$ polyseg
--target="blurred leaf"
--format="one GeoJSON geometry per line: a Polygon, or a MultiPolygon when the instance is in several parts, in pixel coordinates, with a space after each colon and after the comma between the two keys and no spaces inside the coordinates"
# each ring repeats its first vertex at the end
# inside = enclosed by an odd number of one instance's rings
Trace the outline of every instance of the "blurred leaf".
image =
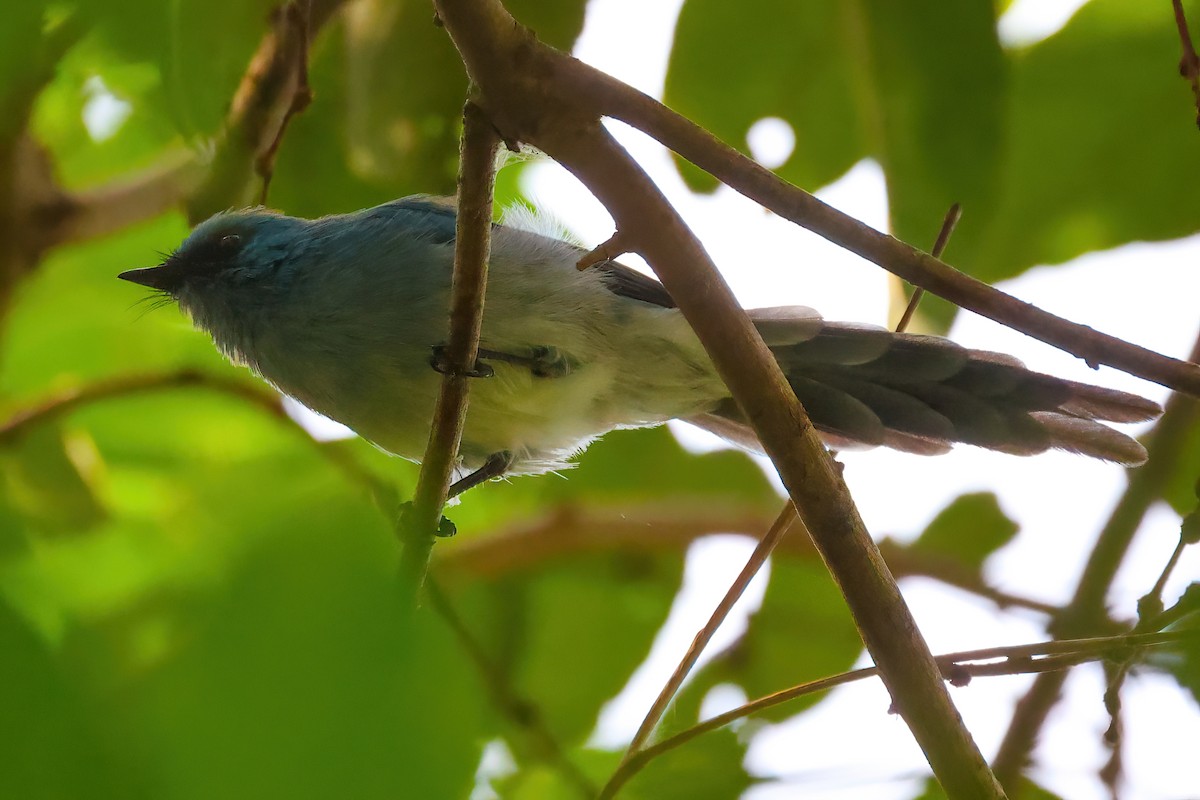
{"type": "MultiPolygon", "coordinates": [[[[873,157],[884,167],[893,234],[927,249],[949,204],[961,201],[964,215],[947,253],[950,262],[989,283],[1012,277],[1037,264],[1058,263],[1087,252],[1133,241],[1177,238],[1197,231],[1200,203],[1189,178],[1200,170],[1200,152],[1194,145],[1194,106],[1177,72],[1178,42],[1171,15],[1140,0],[1094,0],[1083,7],[1062,31],[1026,49],[1002,53],[994,28],[995,9],[990,1],[923,0],[915,6],[876,0],[846,4],[758,0],[748,5],[692,0],[682,9],[666,82],[665,101],[745,152],[746,131],[763,117],[781,117],[796,131],[796,151],[776,172],[810,191],[828,183],[862,158],[873,157]],[[744,25],[745,19],[770,19],[770,26],[744,25]]],[[[945,330],[954,310],[935,299],[920,310],[929,328],[945,330]]],[[[683,174],[697,189],[712,189],[715,182],[686,165],[683,174]]],[[[1200,18],[1200,4],[1191,0],[1188,16],[1200,18]]]]}
{"type": "Polygon", "coordinates": [[[1162,489],[1162,496],[1178,514],[1187,515],[1197,508],[1197,501],[1200,497],[1200,419],[1193,417],[1193,422],[1181,434],[1182,441],[1179,447],[1179,462],[1174,470],[1167,476],[1162,489]]]}
{"type": "MultiPolygon", "coordinates": [[[[785,179],[812,191],[832,181],[865,156],[875,157],[886,169],[893,225],[898,234],[919,242],[931,239],[946,208],[957,200],[981,208],[994,192],[1003,125],[1005,69],[994,27],[994,10],[990,0],[929,0],[901,5],[880,0],[848,4],[762,0],[737,5],[706,0],[693,0],[685,5],[677,28],[665,90],[666,103],[745,152],[747,130],[762,117],[780,117],[790,124],[796,136],[795,151],[777,171],[785,179]],[[746,25],[748,19],[772,20],[770,25],[746,25]]],[[[696,187],[713,188],[712,178],[698,179],[692,171],[685,173],[696,187]]]]}
{"type": "MultiPolygon", "coordinates": [[[[746,632],[738,642],[696,673],[675,702],[675,712],[668,717],[671,733],[697,723],[700,704],[709,691],[718,684],[731,683],[741,686],[749,698],[754,699],[804,682],[844,671],[851,667],[862,649],[861,639],[839,591],[821,564],[776,558],[771,562],[771,575],[761,608],[751,617],[746,632]]],[[[781,720],[796,714],[820,701],[825,695],[819,692],[756,714],[756,719],[781,720]]]]}
{"type": "Polygon", "coordinates": [[[463,796],[470,787],[484,736],[485,702],[469,659],[460,651],[443,624],[423,613],[408,627],[401,622],[386,544],[327,524],[309,524],[293,515],[291,536],[270,540],[208,605],[207,624],[173,662],[135,687],[135,693],[114,709],[141,753],[162,797],[444,797],[463,796]]]}
{"type": "Polygon", "coordinates": [[[1168,672],[1186,689],[1190,691],[1195,701],[1200,702],[1200,582],[1194,582],[1188,586],[1178,603],[1184,607],[1192,610],[1178,622],[1171,626],[1170,630],[1189,630],[1192,636],[1168,647],[1151,649],[1146,655],[1146,660],[1149,665],[1168,672]]]}
{"type": "Polygon", "coordinates": [[[535,573],[517,574],[485,591],[486,602],[473,601],[469,618],[472,629],[503,634],[492,646],[501,669],[507,673],[518,694],[535,704],[559,742],[568,745],[582,741],[593,729],[601,707],[621,690],[637,666],[643,661],[672,604],[682,579],[683,553],[674,556],[654,558],[634,555],[580,557],[535,573]]]}
{"type": "MultiPolygon", "coordinates": [[[[1025,778],[1021,778],[1018,797],[1022,800],[1064,800],[1059,796],[1025,778]]],[[[913,800],[944,800],[947,796],[935,779],[929,777],[925,784],[924,791],[913,800]]]]}
{"type": "Polygon", "coordinates": [[[938,514],[909,549],[915,552],[954,559],[965,566],[979,569],[988,556],[1012,540],[1020,527],[1003,513],[995,493],[981,492],[962,495],[954,500],[938,514]]]}
{"type": "Polygon", "coordinates": [[[672,798],[735,798],[755,783],[742,765],[746,747],[730,730],[718,730],[693,740],[654,759],[630,781],[622,796],[647,800],[668,800],[672,798]]]}
{"type": "Polygon", "coordinates": [[[87,36],[59,62],[55,76],[38,98],[31,127],[38,139],[54,153],[57,176],[67,187],[78,188],[129,176],[132,171],[148,168],[168,152],[184,149],[173,119],[161,101],[162,79],[157,65],[149,61],[127,61],[99,35],[87,36]],[[85,124],[89,118],[94,130],[85,124]]]}
{"type": "Polygon", "coordinates": [[[105,519],[105,511],[96,495],[92,485],[101,466],[97,452],[88,437],[81,433],[69,436],[57,425],[41,425],[34,428],[5,447],[0,447],[0,484],[11,508],[18,509],[37,528],[46,533],[75,533],[88,530],[105,519]]]}
{"type": "Polygon", "coordinates": [[[229,370],[206,336],[197,333],[175,307],[148,312],[146,291],[115,278],[123,269],[157,263],[160,251],[175,247],[187,231],[181,217],[171,213],[143,225],[93,243],[56,250],[22,286],[20,300],[7,319],[6,338],[21,344],[7,349],[0,363],[0,396],[24,398],[44,394],[48,387],[70,385],[120,372],[178,368],[187,365],[229,370]]]}
{"type": "MultiPolygon", "coordinates": [[[[678,21],[664,89],[665,104],[702,125],[723,140],[747,153],[746,134],[753,123],[765,117],[780,117],[791,125],[797,142],[789,160],[777,170],[781,177],[810,190],[834,180],[868,152],[867,135],[860,118],[853,65],[858,53],[850,44],[846,5],[810,0],[759,0],[737,4],[711,0],[692,0],[684,4],[678,21]],[[770,20],[770,25],[747,24],[751,20],[770,20]]],[[[685,165],[684,176],[695,189],[712,190],[716,184],[711,177],[685,165]]]]}
{"type": "MultiPolygon", "coordinates": [[[[436,25],[428,4],[369,0],[351,5],[346,9],[344,64],[338,114],[348,155],[349,171],[365,181],[392,186],[397,194],[424,193],[447,194],[454,193],[462,106],[466,97],[467,83],[461,60],[444,30],[436,25]]],[[[519,0],[506,4],[513,15],[550,45],[568,50],[582,27],[585,3],[580,0],[553,3],[519,0]]]]}
{"type": "MultiPolygon", "coordinates": [[[[999,206],[986,214],[992,218],[983,238],[965,226],[954,239],[955,261],[989,283],[1015,275],[1036,263],[1060,263],[1086,252],[1138,240],[1161,240],[1196,232],[1200,203],[1189,178],[1200,170],[1200,152],[1195,145],[1195,110],[1187,85],[1178,76],[1179,42],[1172,15],[1139,0],[1094,0],[1085,5],[1061,31],[1027,50],[1014,52],[1008,152],[1003,169],[1005,189],[999,206]]],[[[1187,2],[1189,18],[1200,18],[1200,3],[1187,2]]],[[[979,212],[966,207],[966,219],[979,212]]]]}
{"type": "Polygon", "coordinates": [[[155,65],[161,77],[163,97],[158,103],[167,110],[176,128],[187,137],[215,135],[221,126],[233,95],[257,45],[269,28],[268,12],[279,3],[275,0],[176,0],[167,4],[156,0],[109,0],[88,9],[105,41],[125,60],[131,62],[148,62],[155,65]]]}
{"type": "Polygon", "coordinates": [[[95,798],[135,798],[147,796],[135,771],[119,771],[95,729],[99,719],[61,673],[53,655],[0,595],[0,704],[4,711],[0,716],[0,796],[30,800],[82,797],[95,798]]]}

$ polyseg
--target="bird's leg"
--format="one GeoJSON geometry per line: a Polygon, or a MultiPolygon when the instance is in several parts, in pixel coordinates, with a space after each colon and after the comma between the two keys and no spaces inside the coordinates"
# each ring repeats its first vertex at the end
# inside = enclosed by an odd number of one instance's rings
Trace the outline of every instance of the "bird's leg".
{"type": "Polygon", "coordinates": [[[509,451],[499,451],[489,455],[480,467],[452,484],[448,490],[447,499],[454,498],[466,491],[487,481],[504,475],[511,466],[514,460],[513,454],[509,451]]]}
{"type": "MultiPolygon", "coordinates": [[[[488,456],[480,467],[452,484],[447,491],[447,500],[454,498],[468,490],[489,480],[502,476],[513,463],[514,457],[510,451],[498,451],[488,456]]],[[[455,524],[443,515],[439,521],[437,529],[434,535],[440,538],[450,538],[458,532],[455,524]]],[[[412,513],[413,503],[409,501],[400,505],[401,525],[408,525],[407,517],[412,513]]]]}

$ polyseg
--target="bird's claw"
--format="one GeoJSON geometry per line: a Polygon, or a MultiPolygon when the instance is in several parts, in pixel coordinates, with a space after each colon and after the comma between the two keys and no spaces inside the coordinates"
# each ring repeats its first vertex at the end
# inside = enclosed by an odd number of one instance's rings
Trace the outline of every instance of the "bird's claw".
{"type": "Polygon", "coordinates": [[[429,364],[434,370],[444,375],[451,375],[472,378],[489,378],[495,375],[494,369],[484,361],[477,359],[473,368],[461,372],[452,368],[445,356],[445,345],[436,345],[432,348],[432,353],[429,364]]]}

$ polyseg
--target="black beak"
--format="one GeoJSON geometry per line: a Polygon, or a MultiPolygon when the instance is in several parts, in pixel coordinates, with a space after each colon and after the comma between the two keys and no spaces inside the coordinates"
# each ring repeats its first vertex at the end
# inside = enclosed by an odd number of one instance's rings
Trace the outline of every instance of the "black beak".
{"type": "Polygon", "coordinates": [[[183,277],[182,270],[168,262],[162,266],[134,269],[120,273],[117,277],[152,289],[173,293],[179,287],[183,277]]]}

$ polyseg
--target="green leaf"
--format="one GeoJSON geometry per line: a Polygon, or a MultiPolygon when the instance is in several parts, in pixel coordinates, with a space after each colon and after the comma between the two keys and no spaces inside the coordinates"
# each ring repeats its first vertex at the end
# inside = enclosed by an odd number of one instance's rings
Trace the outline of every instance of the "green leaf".
{"type": "Polygon", "coordinates": [[[120,772],[98,733],[99,719],[79,691],[70,682],[46,644],[0,596],[0,704],[5,710],[0,716],[0,796],[34,800],[78,797],[101,798],[137,798],[147,796],[136,772],[120,772]]]}
{"type": "Polygon", "coordinates": [[[564,745],[579,743],[593,730],[601,707],[618,693],[648,654],[655,636],[665,620],[682,579],[683,553],[658,558],[633,554],[585,556],[555,563],[538,571],[513,574],[492,585],[478,584],[457,597],[466,624],[484,638],[489,652],[518,695],[534,704],[556,738],[564,745]]]}
{"type": "MultiPolygon", "coordinates": [[[[684,5],[678,21],[664,88],[665,104],[701,124],[722,139],[746,153],[746,134],[753,123],[765,117],[780,117],[790,124],[796,136],[795,152],[776,172],[791,182],[812,190],[833,180],[860,159],[869,150],[858,104],[853,66],[857,51],[847,44],[850,35],[847,5],[811,0],[760,0],[736,4],[713,0],[692,0],[684,5]],[[769,25],[746,24],[753,19],[772,21],[769,25]]],[[[683,175],[695,189],[715,189],[715,180],[693,169],[684,169],[683,175]]]]}
{"type": "MultiPolygon", "coordinates": [[[[1195,108],[1187,86],[1178,76],[1179,42],[1172,15],[1139,0],[1094,0],[1083,7],[1060,32],[1013,56],[1012,96],[1003,195],[981,239],[965,228],[955,236],[956,260],[981,279],[994,281],[1016,275],[1033,264],[1062,262],[1086,252],[1138,240],[1161,240],[1187,235],[1199,229],[1200,205],[1190,178],[1200,170],[1200,150],[1196,149],[1195,108]]],[[[1200,14],[1200,3],[1186,3],[1190,19],[1200,14]]]]}
{"type": "Polygon", "coordinates": [[[1180,685],[1190,692],[1196,701],[1200,703],[1200,582],[1194,582],[1187,587],[1179,602],[1180,606],[1191,609],[1191,613],[1185,614],[1178,623],[1171,626],[1169,630],[1191,632],[1191,636],[1183,640],[1163,648],[1153,648],[1146,653],[1146,660],[1149,665],[1169,673],[1178,681],[1180,685]]]}
{"type": "Polygon", "coordinates": [[[258,43],[270,29],[268,13],[276,3],[272,0],[176,0],[167,4],[156,0],[111,0],[88,9],[101,35],[111,48],[129,62],[143,62],[155,65],[162,80],[162,94],[158,102],[168,113],[177,130],[188,137],[215,135],[220,128],[232,97],[258,43]]]}
{"type": "Polygon", "coordinates": [[[717,798],[736,798],[755,783],[743,766],[746,747],[732,731],[720,730],[695,739],[654,759],[630,781],[622,796],[651,800],[687,799],[700,797],[717,798]]]}
{"type": "Polygon", "coordinates": [[[0,490],[6,497],[9,507],[20,510],[32,527],[46,533],[76,533],[88,530],[101,522],[106,514],[94,486],[102,467],[99,456],[89,438],[82,433],[66,434],[57,425],[42,425],[34,428],[7,446],[0,448],[0,490]]]}
{"type": "Polygon", "coordinates": [[[995,493],[982,492],[961,495],[940,512],[910,547],[913,552],[954,559],[965,566],[980,569],[987,557],[1011,541],[1020,527],[1003,513],[995,493]]]}
{"type": "MultiPolygon", "coordinates": [[[[871,0],[837,4],[780,0],[756,0],[748,5],[693,0],[685,5],[679,21],[665,89],[666,103],[745,152],[749,127],[764,117],[779,117],[789,123],[796,137],[795,152],[776,172],[786,180],[812,191],[830,182],[864,157],[876,158],[886,173],[893,233],[918,245],[930,246],[948,206],[957,201],[972,210],[961,225],[984,228],[998,188],[1006,106],[1006,68],[995,30],[995,10],[990,0],[926,0],[902,4],[871,0]],[[746,18],[770,19],[770,26],[745,26],[746,18]]],[[[712,189],[714,181],[687,167],[683,174],[695,188],[712,189]]]]}
{"type": "Polygon", "coordinates": [[[1163,481],[1162,496],[1178,514],[1185,515],[1196,509],[1200,493],[1200,417],[1193,416],[1191,424],[1177,435],[1180,441],[1178,463],[1174,469],[1163,481]]]}
{"type": "Polygon", "coordinates": [[[188,643],[166,666],[141,681],[111,710],[158,785],[158,796],[185,798],[288,796],[297,798],[360,797],[457,797],[468,793],[487,728],[484,696],[474,668],[445,625],[422,611],[410,625],[402,624],[386,542],[371,541],[336,524],[311,524],[294,517],[279,521],[297,525],[288,536],[268,541],[227,584],[204,602],[202,621],[188,643]]]}
{"type": "MultiPolygon", "coordinates": [[[[665,90],[666,102],[743,151],[750,125],[765,117],[782,117],[796,132],[796,151],[776,172],[809,191],[828,183],[862,158],[876,158],[886,174],[892,232],[919,247],[929,247],[949,204],[960,201],[964,214],[946,255],[950,262],[989,283],[1012,277],[1037,264],[1059,263],[1084,253],[1129,242],[1180,237],[1197,231],[1200,205],[1190,177],[1200,171],[1200,151],[1195,147],[1194,104],[1177,73],[1178,39],[1171,15],[1139,0],[1094,0],[1083,7],[1063,30],[1027,49],[1002,52],[995,31],[995,9],[989,0],[931,0],[902,4],[871,0],[840,4],[762,0],[734,5],[708,0],[686,3],[678,24],[665,90]],[[744,19],[770,19],[771,26],[746,26],[744,19]]],[[[928,327],[944,331],[954,310],[937,299],[921,308],[928,327]]],[[[695,188],[712,189],[713,180],[686,166],[683,174],[695,188]]],[[[1200,16],[1200,3],[1191,2],[1188,16],[1200,16]]]]}
{"type": "MultiPolygon", "coordinates": [[[[417,3],[396,3],[372,0],[346,8],[344,30],[347,45],[341,54],[342,68],[338,77],[339,87],[330,92],[327,84],[317,96],[319,103],[332,103],[344,143],[345,168],[362,181],[388,186],[397,196],[417,192],[448,194],[454,193],[462,108],[468,87],[462,62],[445,31],[436,24],[429,5],[417,3]]],[[[527,0],[507,4],[514,16],[535,31],[543,41],[568,49],[582,27],[584,2],[545,3],[527,0]]],[[[333,150],[320,156],[328,160],[333,150]]],[[[284,150],[294,147],[290,140],[284,150]]]]}

